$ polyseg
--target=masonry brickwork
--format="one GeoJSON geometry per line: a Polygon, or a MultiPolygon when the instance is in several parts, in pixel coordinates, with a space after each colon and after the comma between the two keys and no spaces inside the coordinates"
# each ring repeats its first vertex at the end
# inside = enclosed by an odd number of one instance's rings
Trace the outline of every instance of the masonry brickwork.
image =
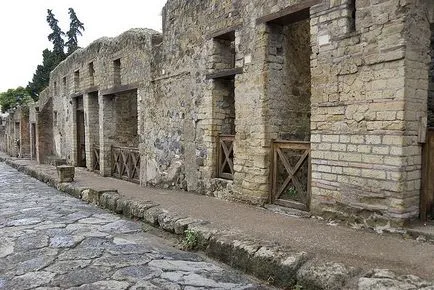
{"type": "Polygon", "coordinates": [[[358,1],[350,0],[253,0],[222,1],[208,0],[169,0],[163,10],[163,33],[145,29],[133,29],[115,38],[102,38],[72,54],[51,73],[50,85],[31,119],[36,121],[38,161],[42,161],[51,154],[78,166],[84,157],[86,168],[92,169],[95,158],[93,148],[99,148],[100,174],[110,177],[113,169],[112,146],[138,148],[140,156],[140,184],[180,189],[258,204],[267,203],[270,199],[273,140],[311,142],[310,163],[311,167],[310,194],[307,207],[315,214],[367,221],[390,220],[400,223],[418,216],[421,184],[421,151],[427,124],[432,125],[433,102],[431,44],[434,5],[429,1],[407,0],[358,1]],[[233,175],[231,180],[218,179],[219,147],[219,134],[234,136],[233,151],[233,175]],[[85,120],[80,124],[81,111],[85,120]]]}

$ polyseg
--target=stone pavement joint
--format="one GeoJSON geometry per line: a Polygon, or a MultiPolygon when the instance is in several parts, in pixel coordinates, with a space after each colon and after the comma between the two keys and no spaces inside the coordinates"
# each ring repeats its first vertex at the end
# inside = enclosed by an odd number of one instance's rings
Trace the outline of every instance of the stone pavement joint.
{"type": "MultiPolygon", "coordinates": [[[[350,240],[342,240],[342,245],[336,244],[337,252],[324,253],[322,249],[315,250],[308,240],[304,241],[305,249],[285,244],[285,239],[276,240],[263,238],[254,230],[258,228],[263,229],[259,223],[251,232],[241,230],[235,224],[232,228],[222,227],[215,220],[199,218],[190,214],[178,214],[175,205],[182,207],[184,193],[142,188],[136,185],[136,191],[157,191],[158,195],[152,196],[144,195],[139,198],[128,193],[120,180],[107,179],[83,170],[77,170],[76,182],[66,184],[58,182],[52,165],[36,165],[30,161],[25,161],[0,155],[1,160],[23,172],[75,197],[122,215],[140,220],[174,234],[183,235],[186,230],[194,232],[201,240],[199,249],[204,251],[207,255],[279,287],[288,287],[301,286],[305,289],[381,289],[390,285],[398,289],[434,289],[434,283],[430,280],[434,275],[434,267],[429,268],[425,265],[432,265],[434,248],[432,244],[404,240],[399,237],[385,236],[339,227],[332,227],[321,224],[319,228],[312,219],[297,219],[296,223],[305,223],[305,227],[315,227],[331,234],[348,231],[350,236],[360,235],[370,240],[360,242],[360,238],[343,236],[350,240]],[[393,242],[402,247],[403,251],[411,246],[420,248],[427,252],[422,253],[428,264],[407,263],[404,259],[397,262],[390,262],[392,255],[403,254],[385,250],[384,257],[359,257],[360,253],[355,246],[353,255],[348,261],[339,256],[340,248],[345,248],[347,243],[381,243],[383,239],[393,242]],[[119,182],[120,189],[101,189],[84,179],[91,175],[94,179],[110,180],[110,186],[119,182]],[[169,202],[164,206],[156,199],[169,196],[176,201],[173,207],[169,202]],[[388,263],[394,267],[393,271],[385,269],[388,263]],[[420,279],[415,274],[429,280],[420,279]],[[414,265],[418,266],[417,270],[413,270],[414,265]],[[399,273],[398,267],[404,270],[399,273]]],[[[232,220],[243,219],[243,207],[252,210],[252,207],[237,204],[238,212],[232,212],[232,220]]],[[[213,203],[222,202],[212,198],[197,196],[197,198],[207,198],[208,206],[213,208],[213,203]]],[[[257,215],[272,214],[259,208],[253,208],[257,215]]],[[[276,223],[291,217],[275,214],[276,223]]],[[[290,229],[286,229],[288,239],[292,238],[290,229]]],[[[327,235],[320,237],[320,242],[326,241],[327,235]]],[[[0,253],[10,250],[6,246],[0,253]]],[[[367,245],[374,250],[376,245],[367,245]]],[[[264,236],[275,234],[264,232],[264,236]]],[[[228,207],[233,203],[225,203],[228,207]]]]}
{"type": "Polygon", "coordinates": [[[68,289],[111,289],[115,290],[134,289],[172,289],[176,290],[225,289],[243,290],[248,289],[275,289],[270,286],[221,264],[194,253],[180,251],[161,238],[143,231],[143,223],[129,220],[67,195],[27,176],[4,164],[0,163],[0,257],[0,289],[68,289]]]}

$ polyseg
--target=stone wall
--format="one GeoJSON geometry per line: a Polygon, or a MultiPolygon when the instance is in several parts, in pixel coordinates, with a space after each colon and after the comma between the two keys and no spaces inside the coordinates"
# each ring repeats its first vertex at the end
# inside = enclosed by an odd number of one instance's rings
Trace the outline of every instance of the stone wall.
{"type": "Polygon", "coordinates": [[[337,217],[362,219],[368,222],[386,219],[400,222],[417,216],[420,184],[421,146],[427,113],[429,45],[431,35],[427,13],[433,9],[426,2],[414,0],[355,1],[347,0],[328,1],[244,0],[169,0],[163,10],[163,34],[145,29],[133,29],[115,38],[103,38],[72,54],[51,73],[49,89],[39,102],[40,112],[36,116],[40,150],[46,157],[49,151],[73,164],[77,164],[77,111],[81,97],[85,120],[86,166],[91,169],[93,143],[100,146],[101,175],[111,175],[111,146],[138,147],[141,155],[140,181],[142,185],[176,188],[259,204],[267,202],[270,194],[271,146],[273,139],[311,141],[311,157],[312,173],[310,206],[313,213],[337,217]],[[219,134],[235,135],[233,181],[217,178],[219,134]],[[310,10],[306,3],[316,4],[310,10]],[[49,140],[44,146],[41,138],[49,140]]]}
{"type": "MultiPolygon", "coordinates": [[[[90,162],[87,162],[87,168],[91,170],[93,169],[93,165],[95,161],[95,157],[93,153],[94,146],[99,148],[100,137],[99,135],[100,131],[99,118],[99,101],[97,92],[92,92],[84,95],[84,104],[85,124],[85,128],[88,128],[85,132],[86,155],[90,162]]],[[[94,86],[94,80],[91,80],[91,77],[89,77],[89,85],[94,86]]]]}
{"type": "Polygon", "coordinates": [[[312,176],[312,209],[316,212],[348,217],[352,215],[368,219],[389,219],[402,220],[417,217],[419,202],[421,148],[417,142],[417,129],[420,119],[424,117],[423,100],[426,96],[427,64],[427,19],[423,20],[414,10],[427,12],[418,1],[397,2],[398,1],[356,1],[355,31],[351,30],[347,17],[346,1],[333,1],[339,6],[327,8],[325,2],[311,10],[311,23],[313,56],[312,63],[312,176]],[[421,37],[417,46],[412,44],[416,35],[421,37]],[[419,16],[413,21],[413,15],[419,16]],[[422,29],[419,34],[415,29],[422,29]],[[415,57],[419,59],[413,63],[415,57]]]}
{"type": "Polygon", "coordinates": [[[40,94],[38,104],[39,102],[39,106],[35,113],[36,125],[36,144],[37,142],[36,158],[39,163],[45,163],[49,157],[53,155],[54,149],[53,126],[53,99],[49,96],[51,91],[47,88],[42,92],[40,94]]]}
{"type": "Polygon", "coordinates": [[[267,71],[269,76],[268,91],[269,99],[268,112],[269,116],[268,123],[269,139],[275,139],[301,141],[310,141],[310,104],[311,92],[310,57],[311,56],[310,41],[310,27],[309,18],[299,22],[283,26],[281,25],[269,25],[268,30],[269,43],[268,54],[268,67],[267,71]]]}
{"type": "Polygon", "coordinates": [[[138,137],[136,132],[133,140],[126,140],[120,135],[115,138],[117,142],[100,142],[105,138],[103,133],[110,130],[110,123],[116,125],[116,116],[121,123],[113,134],[132,134],[137,131],[137,122],[138,102],[145,96],[126,96],[133,101],[127,107],[119,106],[113,107],[124,111],[117,115],[103,117],[103,112],[111,109],[103,107],[111,98],[119,99],[124,91],[137,90],[143,88],[145,83],[148,84],[150,79],[150,53],[153,40],[157,32],[147,29],[132,29],[115,38],[102,38],[94,42],[87,47],[76,51],[58,66],[51,74],[50,80],[51,96],[53,100],[53,118],[57,117],[53,122],[54,147],[56,155],[66,159],[69,163],[77,164],[78,153],[77,146],[77,106],[75,98],[82,97],[85,111],[85,138],[87,167],[91,169],[92,159],[91,145],[100,143],[102,152],[102,160],[105,174],[110,175],[110,146],[118,143],[124,145],[138,146],[138,137]],[[109,127],[105,130],[104,123],[109,127]]]}

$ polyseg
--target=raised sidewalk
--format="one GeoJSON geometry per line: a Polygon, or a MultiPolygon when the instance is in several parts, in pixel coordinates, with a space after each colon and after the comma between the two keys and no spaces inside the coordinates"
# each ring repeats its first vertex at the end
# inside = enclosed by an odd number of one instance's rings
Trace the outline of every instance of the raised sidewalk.
{"type": "Polygon", "coordinates": [[[417,240],[401,234],[379,234],[365,230],[358,230],[316,219],[299,217],[276,213],[266,209],[195,194],[178,191],[150,188],[108,177],[104,177],[81,168],[76,168],[75,181],[71,183],[59,183],[55,166],[41,165],[34,161],[10,157],[0,152],[0,160],[17,169],[72,195],[131,218],[141,219],[155,226],[177,234],[183,234],[188,229],[196,237],[200,239],[199,247],[207,254],[239,269],[243,270],[280,287],[305,287],[303,289],[434,289],[434,243],[424,240],[432,238],[427,231],[426,237],[421,237],[417,240]]]}

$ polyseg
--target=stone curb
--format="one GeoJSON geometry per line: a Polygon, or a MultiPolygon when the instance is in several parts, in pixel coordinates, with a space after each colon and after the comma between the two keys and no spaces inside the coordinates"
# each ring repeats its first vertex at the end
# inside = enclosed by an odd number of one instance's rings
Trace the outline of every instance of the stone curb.
{"type": "Polygon", "coordinates": [[[355,289],[365,290],[372,289],[415,289],[434,290],[434,283],[426,281],[412,275],[399,276],[386,269],[376,269],[364,274],[360,269],[349,267],[340,263],[316,260],[314,256],[305,252],[297,252],[270,242],[253,240],[242,233],[216,230],[209,226],[209,222],[188,217],[175,215],[160,207],[160,205],[152,201],[138,201],[126,199],[119,194],[116,189],[100,191],[89,188],[75,187],[68,183],[59,183],[57,179],[33,169],[19,164],[10,159],[0,156],[0,161],[63,192],[80,199],[129,218],[140,220],[153,226],[174,234],[183,235],[188,231],[194,234],[197,239],[197,244],[195,249],[204,251],[207,255],[254,276],[275,286],[287,289],[355,289]]]}

